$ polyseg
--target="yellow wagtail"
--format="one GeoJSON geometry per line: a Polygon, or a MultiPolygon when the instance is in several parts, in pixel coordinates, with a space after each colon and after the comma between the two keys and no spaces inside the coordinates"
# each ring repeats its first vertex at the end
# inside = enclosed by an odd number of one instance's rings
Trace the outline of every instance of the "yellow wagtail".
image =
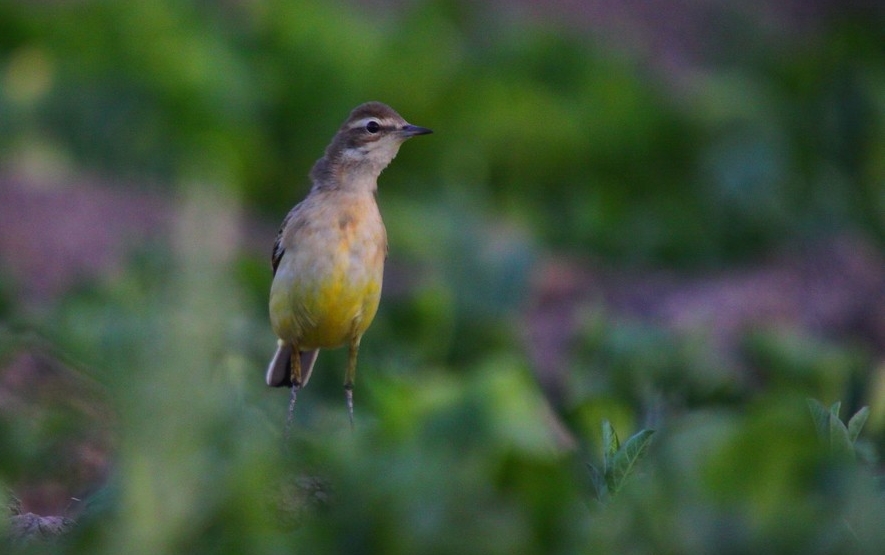
{"type": "Polygon", "coordinates": [[[270,291],[269,308],[271,325],[278,338],[277,350],[267,369],[266,382],[271,387],[291,387],[290,417],[297,393],[309,380],[319,349],[348,345],[349,351],[344,386],[349,419],[353,423],[353,390],[358,350],[361,338],[373,319],[379,304],[387,245],[386,232],[375,198],[378,176],[396,155],[402,143],[410,137],[431,133],[430,129],[411,125],[386,104],[369,102],[354,108],[310,173],[312,187],[307,197],[290,211],[283,221],[272,252],[273,280],[270,291]]]}

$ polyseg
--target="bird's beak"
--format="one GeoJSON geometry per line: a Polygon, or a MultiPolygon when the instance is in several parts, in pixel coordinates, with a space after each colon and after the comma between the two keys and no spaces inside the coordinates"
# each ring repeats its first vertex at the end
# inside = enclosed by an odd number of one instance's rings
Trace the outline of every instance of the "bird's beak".
{"type": "Polygon", "coordinates": [[[431,129],[426,128],[409,124],[406,124],[401,130],[402,134],[407,138],[420,135],[429,134],[433,132],[431,129]]]}

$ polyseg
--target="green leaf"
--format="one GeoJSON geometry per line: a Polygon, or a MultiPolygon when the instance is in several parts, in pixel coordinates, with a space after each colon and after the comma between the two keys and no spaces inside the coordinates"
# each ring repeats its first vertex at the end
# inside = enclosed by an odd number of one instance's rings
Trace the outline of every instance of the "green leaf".
{"type": "Polygon", "coordinates": [[[856,442],[869,416],[870,411],[869,407],[864,406],[853,415],[849,421],[847,429],[849,439],[852,443],[856,442]]]}
{"type": "Polygon", "coordinates": [[[808,397],[807,402],[818,437],[823,441],[827,440],[829,433],[831,414],[824,406],[824,405],[815,399],[808,397]]]}
{"type": "Polygon", "coordinates": [[[865,464],[872,466],[876,466],[879,461],[878,453],[873,443],[863,439],[858,439],[854,444],[854,452],[857,460],[865,464]]]}
{"type": "Polygon", "coordinates": [[[654,430],[645,429],[638,432],[628,439],[622,448],[615,454],[609,474],[606,478],[611,493],[617,493],[632,473],[636,465],[639,463],[646,453],[651,440],[654,430]]]}
{"type": "Polygon", "coordinates": [[[838,401],[832,404],[829,410],[832,416],[838,419],[841,406],[841,403],[842,402],[838,401]]]}
{"type": "Polygon", "coordinates": [[[829,424],[829,446],[833,454],[853,459],[855,455],[852,441],[849,438],[849,433],[844,423],[839,419],[831,416],[829,424]]]}
{"type": "Polygon", "coordinates": [[[610,421],[604,420],[602,424],[603,458],[604,463],[603,470],[604,474],[608,475],[610,470],[613,459],[619,448],[619,441],[616,433],[610,421]]]}
{"type": "Polygon", "coordinates": [[[604,503],[608,497],[608,490],[604,475],[598,468],[593,465],[588,463],[587,466],[590,472],[592,484],[596,492],[597,500],[604,503]]]}

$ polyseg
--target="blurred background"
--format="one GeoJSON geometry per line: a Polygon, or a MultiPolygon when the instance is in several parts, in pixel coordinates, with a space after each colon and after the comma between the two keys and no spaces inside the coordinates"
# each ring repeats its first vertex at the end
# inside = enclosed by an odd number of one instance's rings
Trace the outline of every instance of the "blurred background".
{"type": "MultiPolygon", "coordinates": [[[[885,540],[885,505],[877,456],[885,442],[885,7],[872,0],[639,1],[297,0],[187,1],[0,0],[0,497],[9,515],[61,516],[77,523],[58,540],[11,541],[15,552],[125,553],[878,553],[885,540]],[[300,395],[291,438],[283,438],[288,394],[264,387],[262,374],[276,342],[267,319],[271,247],[281,219],[309,188],[307,173],[351,108],[367,100],[381,100],[435,134],[407,143],[380,181],[379,202],[389,233],[390,253],[379,315],[363,340],[356,384],[356,428],[349,428],[341,389],[346,353],[323,351],[309,388],[300,395]],[[602,421],[610,420],[623,440],[644,427],[656,430],[650,449],[617,496],[598,502],[587,465],[600,465],[602,421]],[[841,419],[868,405],[869,417],[852,457],[839,456],[817,434],[805,399],[842,403],[841,419]]],[[[18,535],[6,517],[0,535],[18,535]]]]}

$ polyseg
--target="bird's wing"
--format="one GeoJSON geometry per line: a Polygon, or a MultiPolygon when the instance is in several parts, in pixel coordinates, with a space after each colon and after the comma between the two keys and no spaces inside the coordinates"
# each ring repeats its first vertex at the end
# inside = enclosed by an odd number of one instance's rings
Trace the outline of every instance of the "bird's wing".
{"type": "Polygon", "coordinates": [[[294,208],[285,217],[280,227],[273,246],[272,256],[271,258],[273,274],[275,276],[278,267],[285,250],[282,244],[283,236],[285,229],[295,210],[294,208]]]}
{"type": "Polygon", "coordinates": [[[275,276],[280,262],[286,251],[286,247],[284,243],[291,247],[299,231],[307,225],[307,220],[303,215],[304,212],[309,212],[312,205],[309,197],[295,206],[286,216],[282,222],[274,243],[271,259],[274,277],[275,276]]]}

